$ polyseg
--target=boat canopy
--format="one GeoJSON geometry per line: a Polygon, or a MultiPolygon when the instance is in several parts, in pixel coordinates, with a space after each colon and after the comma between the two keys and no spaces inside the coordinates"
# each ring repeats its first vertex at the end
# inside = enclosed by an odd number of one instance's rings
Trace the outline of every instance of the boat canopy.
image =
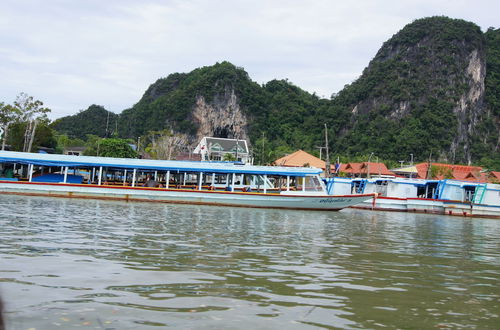
{"type": "Polygon", "coordinates": [[[99,167],[105,167],[115,169],[127,169],[152,170],[178,172],[228,173],[244,174],[294,176],[302,177],[312,175],[318,175],[323,171],[317,168],[295,167],[265,166],[240,165],[229,162],[206,162],[186,161],[121,158],[98,157],[92,156],[79,156],[55,154],[27,153],[22,152],[0,151],[0,163],[14,163],[27,165],[30,164],[41,166],[60,166],[76,168],[99,167]]]}

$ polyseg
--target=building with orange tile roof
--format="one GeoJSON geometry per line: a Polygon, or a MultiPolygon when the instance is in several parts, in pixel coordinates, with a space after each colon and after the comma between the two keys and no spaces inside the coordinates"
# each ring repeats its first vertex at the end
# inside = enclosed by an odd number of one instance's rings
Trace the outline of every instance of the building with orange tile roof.
{"type": "Polygon", "coordinates": [[[489,174],[488,179],[489,179],[488,181],[492,183],[500,183],[500,172],[492,171],[489,174]]]}
{"type": "MultiPolygon", "coordinates": [[[[435,173],[433,179],[443,179],[447,178],[465,181],[481,181],[485,179],[481,172],[483,167],[477,166],[458,165],[439,163],[431,163],[431,172],[433,167],[437,169],[437,173],[435,173]]],[[[427,178],[428,172],[429,163],[421,163],[416,165],[417,171],[417,178],[423,179],[427,178]]]]}
{"type": "Polygon", "coordinates": [[[302,167],[307,166],[320,168],[325,169],[325,161],[322,160],[302,150],[299,150],[291,154],[285,156],[274,161],[273,164],[279,166],[302,167]]]}
{"type": "Polygon", "coordinates": [[[344,173],[350,177],[367,177],[369,173],[371,176],[381,175],[386,176],[395,176],[394,173],[387,169],[386,165],[382,163],[368,162],[364,162],[360,163],[352,163],[342,164],[339,171],[344,173]]]}

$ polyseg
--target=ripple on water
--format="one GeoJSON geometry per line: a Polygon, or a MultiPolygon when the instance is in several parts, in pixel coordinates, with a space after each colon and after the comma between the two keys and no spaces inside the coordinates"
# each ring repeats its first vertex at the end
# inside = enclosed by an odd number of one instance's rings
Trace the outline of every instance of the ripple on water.
{"type": "Polygon", "coordinates": [[[339,328],[410,327],[423,328],[450,327],[495,328],[499,322],[500,222],[486,219],[466,219],[424,215],[346,210],[339,212],[311,212],[199,206],[117,202],[9,196],[0,195],[0,289],[6,303],[8,324],[15,329],[35,328],[68,329],[85,326],[122,329],[161,327],[232,329],[237,328],[275,328],[284,326],[294,329],[333,327],[339,328]]]}

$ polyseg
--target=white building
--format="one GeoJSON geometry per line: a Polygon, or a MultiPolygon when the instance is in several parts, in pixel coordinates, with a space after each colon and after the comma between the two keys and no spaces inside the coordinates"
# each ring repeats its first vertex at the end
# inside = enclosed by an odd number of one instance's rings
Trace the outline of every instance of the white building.
{"type": "Polygon", "coordinates": [[[192,153],[197,154],[201,154],[201,161],[223,161],[226,154],[230,154],[232,158],[243,163],[254,163],[250,155],[247,141],[243,140],[223,138],[207,137],[203,137],[192,153]]]}

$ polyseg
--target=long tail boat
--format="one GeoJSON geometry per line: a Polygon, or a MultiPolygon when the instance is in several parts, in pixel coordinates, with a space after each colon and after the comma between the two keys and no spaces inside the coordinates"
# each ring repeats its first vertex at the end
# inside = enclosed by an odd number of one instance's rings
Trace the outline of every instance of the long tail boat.
{"type": "Polygon", "coordinates": [[[374,197],[375,193],[338,195],[328,195],[324,182],[320,178],[321,169],[245,165],[227,162],[210,162],[188,161],[132,159],[0,151],[0,194],[34,195],[60,197],[110,199],[134,201],[161,202],[229,206],[315,210],[338,210],[361,203],[374,197]]]}

